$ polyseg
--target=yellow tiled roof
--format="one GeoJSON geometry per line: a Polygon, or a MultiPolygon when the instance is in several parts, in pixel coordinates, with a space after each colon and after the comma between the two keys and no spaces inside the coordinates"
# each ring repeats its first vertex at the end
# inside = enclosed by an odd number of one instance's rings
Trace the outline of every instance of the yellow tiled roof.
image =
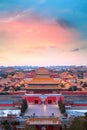
{"type": "Polygon", "coordinates": [[[49,89],[60,89],[60,86],[56,85],[57,86],[30,86],[25,88],[30,89],[46,89],[44,90],[49,89]]]}
{"type": "Polygon", "coordinates": [[[57,117],[51,117],[53,118],[49,117],[47,118],[43,117],[39,117],[39,118],[36,117],[32,118],[32,117],[28,119],[26,123],[27,124],[39,124],[37,123],[43,124],[41,123],[46,124],[61,124],[61,122],[59,118],[57,117]]]}
{"type": "Polygon", "coordinates": [[[49,74],[49,70],[43,67],[41,67],[36,70],[36,74],[49,74]]]}
{"type": "Polygon", "coordinates": [[[58,81],[57,81],[52,78],[33,78],[30,82],[29,84],[58,84],[58,81]]]}
{"type": "Polygon", "coordinates": [[[73,78],[73,76],[68,72],[64,72],[59,75],[63,78],[73,78]]]}

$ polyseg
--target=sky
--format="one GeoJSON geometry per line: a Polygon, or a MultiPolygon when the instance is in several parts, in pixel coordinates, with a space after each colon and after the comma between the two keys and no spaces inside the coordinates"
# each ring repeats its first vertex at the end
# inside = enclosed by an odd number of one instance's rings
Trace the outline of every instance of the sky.
{"type": "Polygon", "coordinates": [[[37,65],[41,66],[58,65],[87,65],[87,59],[86,61],[87,53],[87,4],[87,0],[0,0],[0,65],[12,66],[13,65],[37,65]]]}

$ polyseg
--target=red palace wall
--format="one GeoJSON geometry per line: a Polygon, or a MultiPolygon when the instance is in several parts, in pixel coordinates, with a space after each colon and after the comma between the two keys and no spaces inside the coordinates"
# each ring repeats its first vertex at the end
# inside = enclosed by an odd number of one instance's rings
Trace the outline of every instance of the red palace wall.
{"type": "Polygon", "coordinates": [[[15,103],[14,106],[18,106],[21,107],[21,103],[15,103]]]}
{"type": "MultiPolygon", "coordinates": [[[[56,126],[51,126],[53,125],[49,126],[46,126],[46,130],[62,130],[61,126],[60,125],[56,126]]],[[[37,125],[39,126],[36,126],[37,130],[41,130],[41,126],[37,125]]],[[[21,128],[22,129],[18,128],[20,129],[17,128],[16,130],[25,130],[21,128]]]]}
{"type": "Polygon", "coordinates": [[[35,96],[33,97],[26,97],[26,100],[30,103],[35,103],[35,100],[37,100],[39,105],[41,103],[41,99],[39,97],[35,96]]]}
{"type": "Polygon", "coordinates": [[[10,92],[10,95],[18,95],[25,94],[25,92],[20,92],[22,91],[18,92],[10,92]]]}
{"type": "MultiPolygon", "coordinates": [[[[61,126],[59,125],[55,126],[57,125],[54,126],[50,125],[49,126],[45,126],[46,128],[46,130],[62,130],[61,126]]],[[[35,127],[39,130],[41,130],[41,126],[37,126],[35,127]]]]}
{"type": "Polygon", "coordinates": [[[50,96],[46,98],[45,102],[47,105],[49,101],[51,101],[53,105],[54,104],[56,103],[56,97],[52,97],[50,96]]]}
{"type": "Polygon", "coordinates": [[[87,106],[87,104],[73,104],[73,106],[87,106]]]}
{"type": "Polygon", "coordinates": [[[22,103],[18,103],[14,104],[0,104],[0,106],[6,107],[4,106],[8,107],[19,106],[20,108],[21,104],[22,103]]]}
{"type": "Polygon", "coordinates": [[[5,106],[8,107],[9,106],[10,107],[14,105],[12,104],[0,104],[0,106],[4,106],[3,107],[5,106]]]}
{"type": "Polygon", "coordinates": [[[78,92],[74,91],[74,92],[69,91],[71,92],[67,91],[61,91],[62,94],[75,95],[85,95],[86,94],[87,96],[87,92],[77,91],[78,92]]]}
{"type": "MultiPolygon", "coordinates": [[[[61,98],[63,102],[64,100],[64,96],[49,96],[45,99],[45,103],[47,104],[50,103],[48,104],[53,104],[58,103],[58,102],[60,99],[61,98]]],[[[42,101],[42,99],[38,96],[30,96],[32,97],[28,96],[30,97],[27,96],[25,97],[23,97],[23,99],[26,98],[27,102],[31,103],[35,103],[35,100],[39,101],[38,102],[39,105],[42,101]]]]}

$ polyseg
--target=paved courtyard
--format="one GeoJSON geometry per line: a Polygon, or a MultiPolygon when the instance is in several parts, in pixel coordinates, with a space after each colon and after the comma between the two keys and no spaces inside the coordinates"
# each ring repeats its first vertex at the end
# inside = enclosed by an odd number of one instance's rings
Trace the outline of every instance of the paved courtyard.
{"type": "Polygon", "coordinates": [[[51,116],[53,112],[54,114],[54,116],[60,117],[61,115],[60,111],[59,110],[58,105],[48,105],[43,104],[39,105],[29,105],[27,110],[25,114],[26,115],[30,116],[33,115],[34,112],[36,116],[51,116]]]}

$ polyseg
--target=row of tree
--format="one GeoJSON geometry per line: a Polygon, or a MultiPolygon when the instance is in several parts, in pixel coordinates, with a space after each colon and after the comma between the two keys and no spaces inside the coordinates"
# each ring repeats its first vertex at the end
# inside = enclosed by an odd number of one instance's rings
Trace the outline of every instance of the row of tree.
{"type": "Polygon", "coordinates": [[[28,107],[28,105],[26,99],[24,99],[22,100],[21,113],[24,114],[28,107]]]}
{"type": "MultiPolygon", "coordinates": [[[[63,130],[87,130],[87,114],[86,112],[84,117],[76,117],[68,129],[66,126],[63,130]]],[[[11,130],[13,128],[14,129],[16,125],[20,125],[21,124],[17,121],[10,122],[10,123],[6,120],[1,123],[2,124],[4,128],[4,130],[11,130]]],[[[25,130],[37,130],[36,126],[30,125],[26,125],[25,130]]]]}
{"type": "Polygon", "coordinates": [[[1,123],[3,126],[4,130],[10,130],[15,129],[16,124],[17,125],[20,125],[20,122],[18,121],[12,121],[8,122],[7,120],[3,121],[1,123]]]}
{"type": "Polygon", "coordinates": [[[73,121],[69,128],[67,128],[66,124],[65,127],[63,130],[87,130],[87,114],[86,112],[84,117],[76,117],[73,121]]]}
{"type": "Polygon", "coordinates": [[[36,126],[32,125],[26,125],[25,130],[37,130],[36,126]]]}
{"type": "Polygon", "coordinates": [[[86,112],[84,117],[76,117],[72,123],[69,129],[70,130],[87,130],[87,114],[86,112]]]}
{"type": "Polygon", "coordinates": [[[77,86],[72,86],[74,87],[71,87],[67,90],[70,91],[77,91],[78,90],[77,86]]]}
{"type": "Polygon", "coordinates": [[[59,107],[60,110],[63,115],[65,112],[65,105],[62,101],[62,99],[60,99],[58,103],[59,107]]]}
{"type": "MultiPolygon", "coordinates": [[[[87,114],[86,112],[84,117],[76,117],[68,129],[66,126],[63,130],[87,130],[87,114]]],[[[36,127],[35,126],[27,125],[25,128],[25,130],[36,130],[36,127]]]]}

